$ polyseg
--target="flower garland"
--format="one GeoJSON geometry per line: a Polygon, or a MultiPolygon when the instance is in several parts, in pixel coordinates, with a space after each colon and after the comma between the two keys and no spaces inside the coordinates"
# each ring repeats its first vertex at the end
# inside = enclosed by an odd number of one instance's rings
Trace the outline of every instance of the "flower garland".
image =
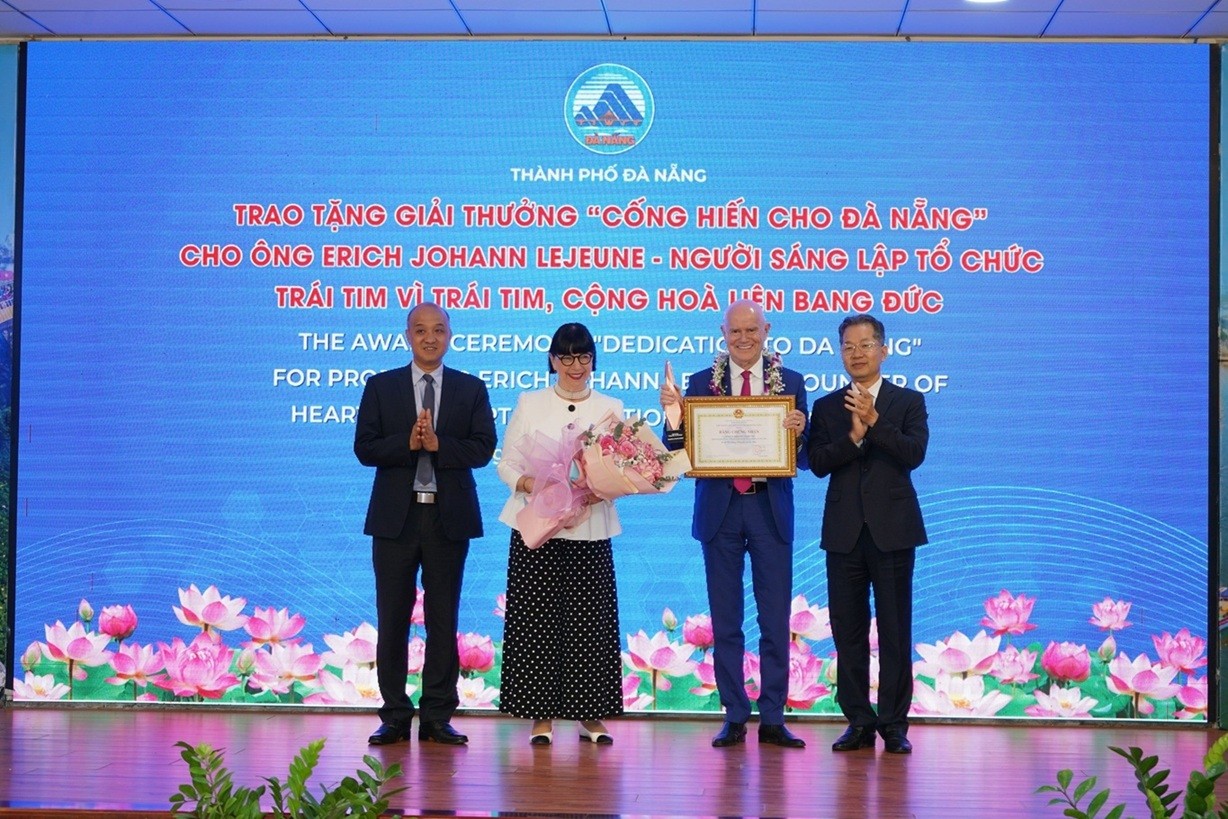
{"type": "MultiPolygon", "coordinates": [[[[773,353],[766,361],[764,369],[764,395],[782,395],[785,390],[783,375],[782,359],[780,353],[773,353]]],[[[728,353],[718,353],[714,360],[712,367],[712,378],[709,384],[709,390],[712,395],[725,395],[724,378],[728,367],[729,357],[728,353]]]]}

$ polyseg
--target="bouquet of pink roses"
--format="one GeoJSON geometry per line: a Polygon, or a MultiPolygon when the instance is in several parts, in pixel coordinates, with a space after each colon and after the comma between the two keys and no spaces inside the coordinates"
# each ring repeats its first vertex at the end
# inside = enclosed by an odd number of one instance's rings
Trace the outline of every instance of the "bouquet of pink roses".
{"type": "Polygon", "coordinates": [[[588,490],[579,485],[580,473],[576,462],[580,439],[569,437],[561,442],[538,432],[525,436],[510,447],[510,455],[521,469],[522,473],[534,478],[534,487],[528,498],[528,504],[516,514],[517,528],[528,548],[535,549],[563,529],[575,526],[586,518],[590,511],[586,501],[588,490]]]}
{"type": "Polygon", "coordinates": [[[577,459],[581,467],[583,484],[596,496],[609,501],[630,494],[668,493],[684,473],[690,470],[691,464],[685,451],[670,452],[642,418],[628,423],[609,412],[604,418],[579,436],[580,451],[577,459]]]}

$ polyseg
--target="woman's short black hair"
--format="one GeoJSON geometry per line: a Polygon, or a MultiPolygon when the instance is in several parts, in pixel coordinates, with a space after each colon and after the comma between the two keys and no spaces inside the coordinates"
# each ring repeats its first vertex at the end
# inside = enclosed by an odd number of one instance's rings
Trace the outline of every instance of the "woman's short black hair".
{"type": "Polygon", "coordinates": [[[555,332],[552,338],[548,358],[548,364],[549,372],[555,372],[552,356],[591,354],[593,370],[596,370],[597,357],[594,339],[587,327],[580,323],[573,323],[562,324],[555,332]]]}

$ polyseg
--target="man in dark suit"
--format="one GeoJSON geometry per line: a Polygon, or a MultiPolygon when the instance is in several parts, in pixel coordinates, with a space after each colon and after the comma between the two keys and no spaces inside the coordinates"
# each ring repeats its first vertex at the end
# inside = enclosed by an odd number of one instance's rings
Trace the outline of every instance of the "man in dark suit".
{"type": "Polygon", "coordinates": [[[837,655],[837,700],[850,726],[833,745],[835,752],[874,747],[876,731],[883,736],[886,752],[910,754],[907,718],[912,699],[912,585],[916,546],[928,542],[911,473],[925,458],[929,434],[925,401],[920,393],[883,380],[880,368],[887,355],[883,323],[869,314],[847,317],[839,327],[842,361],[853,383],[816,401],[810,425],[809,465],[818,477],[830,476],[822,525],[821,548],[825,550],[830,618],[837,655]],[[870,702],[870,592],[872,587],[877,618],[880,670],[877,715],[870,702]]]}
{"type": "Polygon", "coordinates": [[[426,636],[420,707],[419,740],[464,745],[468,739],[449,724],[459,702],[457,691],[459,664],[457,641],[459,600],[469,540],[484,533],[472,470],[490,463],[497,442],[488,391],[480,379],[442,365],[451,335],[449,316],[435,304],[423,303],[408,313],[406,334],[413,354],[411,365],[377,374],[367,381],[357,415],[354,450],[359,462],[376,469],[364,532],[372,536],[377,615],[377,673],[383,705],[379,710],[381,725],[368,740],[377,746],[408,739],[415,709],[406,692],[409,626],[416,599],[416,577],[421,568],[426,636]]]}
{"type": "MultiPolygon", "coordinates": [[[[750,555],[753,592],[758,613],[761,683],[758,701],[760,743],[801,749],[806,744],[783,725],[788,690],[794,523],[792,478],[785,477],[762,478],[751,475],[737,478],[700,478],[696,480],[692,533],[702,546],[714,639],[714,670],[719,696],[725,711],[725,723],[711,744],[724,748],[744,742],[751,709],[743,666],[745,652],[743,575],[746,554],[750,555]]],[[[763,352],[770,327],[759,304],[743,300],[728,307],[721,330],[729,353],[719,356],[711,368],[691,375],[685,395],[793,395],[796,404],[783,423],[797,435],[799,465],[804,469],[807,396],[800,373],[781,367],[779,356],[764,357],[763,352]]],[[[685,442],[681,419],[682,397],[667,368],[667,378],[659,399],[666,415],[665,444],[671,449],[681,448],[685,442]]]]}

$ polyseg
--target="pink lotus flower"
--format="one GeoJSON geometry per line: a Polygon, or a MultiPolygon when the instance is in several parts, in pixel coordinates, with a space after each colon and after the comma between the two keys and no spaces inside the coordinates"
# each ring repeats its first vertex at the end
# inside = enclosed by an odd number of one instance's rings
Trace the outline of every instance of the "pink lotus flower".
{"type": "Polygon", "coordinates": [[[710,616],[706,614],[690,615],[685,620],[683,626],[683,638],[686,643],[702,651],[713,647],[714,643],[713,629],[710,616]]]}
{"type": "Polygon", "coordinates": [[[915,648],[924,660],[915,664],[915,673],[934,678],[941,672],[952,674],[986,674],[992,669],[1001,637],[991,637],[983,630],[972,640],[958,630],[945,641],[940,641],[933,645],[917,644],[915,648]]]}
{"type": "Polygon", "coordinates": [[[1208,706],[1208,683],[1207,676],[1191,679],[1177,692],[1177,699],[1184,708],[1176,712],[1175,716],[1179,719],[1205,719],[1208,706]]]}
{"type": "Polygon", "coordinates": [[[340,677],[325,669],[320,671],[317,684],[324,690],[314,692],[303,699],[305,704],[335,704],[377,706],[382,705],[382,698],[379,691],[377,673],[372,667],[347,664],[343,669],[340,677]]]}
{"type": "Polygon", "coordinates": [[[276,610],[271,607],[265,608],[255,607],[253,615],[249,617],[243,627],[252,638],[250,644],[256,646],[268,644],[293,642],[305,625],[306,619],[300,612],[291,616],[286,608],[276,610]]]}
{"type": "Polygon", "coordinates": [[[424,602],[425,594],[423,588],[417,588],[414,607],[411,614],[411,626],[425,626],[424,602]]]}
{"type": "Polygon", "coordinates": [[[1013,646],[1009,646],[998,654],[990,674],[1004,684],[1022,684],[1038,678],[1039,675],[1033,672],[1038,656],[1036,652],[1026,650],[1018,650],[1013,646]]]}
{"type": "Polygon", "coordinates": [[[483,673],[492,669],[494,665],[495,653],[493,642],[489,636],[479,635],[475,633],[466,633],[457,637],[461,673],[468,676],[478,673],[483,673]]]}
{"type": "Polygon", "coordinates": [[[191,584],[188,590],[181,589],[177,590],[182,607],[172,606],[178,619],[186,625],[198,627],[205,633],[210,633],[214,630],[227,631],[242,627],[249,617],[240,613],[247,603],[245,598],[233,598],[229,596],[221,596],[216,586],[211,585],[202,594],[195,584],[191,584]]]}
{"type": "Polygon", "coordinates": [[[44,656],[54,661],[68,664],[71,690],[71,680],[85,680],[87,676],[85,668],[103,665],[109,662],[112,653],[106,649],[110,641],[107,636],[93,632],[86,632],[84,626],[79,622],[75,622],[67,630],[60,621],[56,621],[55,626],[44,626],[47,641],[43,648],[44,656]]]}
{"type": "Polygon", "coordinates": [[[992,716],[1011,703],[1011,698],[1000,691],[986,691],[984,677],[979,675],[963,676],[954,676],[941,671],[934,681],[933,688],[919,679],[915,684],[915,698],[914,711],[918,714],[952,716],[992,716]]]}
{"type": "Polygon", "coordinates": [[[663,609],[662,619],[662,623],[665,629],[670,632],[674,631],[678,626],[678,620],[671,608],[667,607],[663,609]]]}
{"type": "Polygon", "coordinates": [[[871,703],[876,705],[878,702],[878,695],[880,684],[880,659],[878,654],[871,654],[870,659],[870,697],[871,703]]]}
{"type": "Polygon", "coordinates": [[[1090,710],[1098,705],[1097,700],[1091,697],[1084,697],[1078,687],[1063,688],[1056,684],[1051,684],[1048,693],[1038,688],[1034,692],[1037,703],[1024,709],[1028,716],[1054,718],[1091,718],[1090,710]]]}
{"type": "Polygon", "coordinates": [[[744,687],[748,698],[753,702],[757,702],[761,692],[761,660],[758,654],[747,651],[744,655],[743,670],[745,683],[744,687]]]}
{"type": "Polygon", "coordinates": [[[479,677],[472,678],[459,678],[457,686],[457,691],[461,708],[491,708],[494,699],[498,697],[500,692],[498,688],[488,686],[485,680],[479,677]]]}
{"type": "Polygon", "coordinates": [[[220,642],[215,642],[210,634],[202,632],[189,644],[185,644],[179,637],[175,637],[172,644],[159,643],[159,657],[165,668],[165,673],[151,680],[154,684],[179,696],[193,696],[205,699],[217,699],[240,681],[229,670],[234,651],[220,642]]]}
{"type": "Polygon", "coordinates": [[[1106,663],[1112,660],[1117,655],[1117,646],[1111,630],[1097,651],[1098,657],[1106,663]]]}
{"type": "Polygon", "coordinates": [[[115,605],[102,608],[99,618],[99,631],[119,643],[133,634],[138,624],[136,613],[131,605],[115,605]]]}
{"type": "Polygon", "coordinates": [[[33,672],[43,655],[40,644],[36,641],[30,643],[25,652],[21,655],[20,662],[23,669],[28,673],[33,672]]]}
{"type": "Polygon", "coordinates": [[[341,635],[326,634],[322,637],[331,650],[322,655],[325,663],[336,668],[342,669],[350,665],[359,665],[373,667],[376,661],[377,631],[370,623],[363,622],[355,630],[345,632],[341,635]]]}
{"type": "Polygon", "coordinates": [[[1165,632],[1159,637],[1152,637],[1160,662],[1188,674],[1199,668],[1207,665],[1207,658],[1203,656],[1207,641],[1190,633],[1188,629],[1183,628],[1175,636],[1165,632]]]}
{"type": "Polygon", "coordinates": [[[250,646],[246,646],[239,653],[234,663],[234,671],[241,677],[248,677],[255,672],[257,660],[256,655],[259,650],[250,646]]]}
{"type": "Polygon", "coordinates": [[[421,673],[424,665],[425,655],[425,640],[421,637],[415,637],[409,641],[407,648],[407,673],[412,675],[421,673]]]}
{"type": "Polygon", "coordinates": [[[790,665],[786,707],[805,710],[812,707],[818,699],[829,694],[831,690],[820,681],[823,672],[821,659],[807,650],[798,649],[793,643],[790,650],[790,665]]]}
{"type": "Polygon", "coordinates": [[[1132,624],[1127,620],[1132,604],[1125,601],[1114,601],[1108,596],[1101,602],[1092,606],[1093,616],[1088,621],[1102,630],[1114,631],[1123,629],[1132,624]]]}
{"type": "Polygon", "coordinates": [[[1153,701],[1175,697],[1181,687],[1171,682],[1177,673],[1177,668],[1152,663],[1146,655],[1140,653],[1132,662],[1124,652],[1108,664],[1107,686],[1114,693],[1132,696],[1135,715],[1152,713],[1154,709],[1153,701]]]}
{"type": "Polygon", "coordinates": [[[1028,622],[1036,601],[1035,597],[1030,598],[1023,594],[1014,597],[1004,588],[997,596],[986,600],[984,606],[987,616],[981,620],[981,625],[990,627],[996,636],[1007,634],[1020,635],[1036,628],[1035,624],[1028,622]]]}
{"type": "Polygon", "coordinates": [[[797,595],[792,599],[789,626],[792,640],[799,642],[802,638],[817,641],[831,638],[831,630],[829,610],[815,605],[808,604],[807,598],[802,595],[797,595]]]}
{"type": "Polygon", "coordinates": [[[87,624],[92,621],[94,614],[94,610],[90,603],[84,598],[79,602],[78,613],[78,617],[82,622],[87,624]]]}
{"type": "Polygon", "coordinates": [[[692,695],[707,697],[717,692],[713,655],[709,652],[703,654],[693,673],[699,682],[699,686],[689,690],[692,695]]]}
{"type": "Polygon", "coordinates": [[[131,681],[134,685],[134,695],[136,688],[145,688],[151,681],[151,677],[163,669],[163,662],[152,645],[142,646],[134,643],[120,646],[110,660],[116,673],[105,681],[113,685],[124,685],[131,681]]]}
{"type": "Polygon", "coordinates": [[[1086,646],[1065,642],[1059,644],[1051,641],[1044,651],[1041,658],[1041,667],[1053,682],[1082,682],[1089,678],[1091,667],[1091,660],[1086,646]]]}
{"type": "Polygon", "coordinates": [[[627,640],[628,652],[623,655],[625,663],[633,669],[650,674],[654,696],[657,690],[669,690],[671,686],[669,678],[689,675],[694,669],[696,664],[689,659],[695,650],[687,643],[671,642],[666,632],[659,632],[650,639],[642,629],[637,635],[629,635],[627,640]]]}
{"type": "Polygon", "coordinates": [[[502,593],[496,596],[496,606],[493,612],[493,614],[501,619],[506,619],[506,593],[502,593]]]}
{"type": "Polygon", "coordinates": [[[70,694],[70,686],[60,683],[56,683],[53,675],[35,675],[27,673],[24,680],[14,679],[14,694],[16,700],[61,700],[70,694]]]}
{"type": "Polygon", "coordinates": [[[634,673],[623,676],[622,691],[625,710],[645,710],[651,707],[654,701],[653,697],[649,695],[638,695],[638,689],[642,678],[634,673]]]}
{"type": "Polygon", "coordinates": [[[314,682],[323,667],[323,658],[313,653],[311,644],[283,643],[275,643],[255,652],[256,668],[249,681],[249,685],[259,691],[271,691],[277,694],[288,694],[295,682],[306,684],[314,682]]]}
{"type": "MultiPolygon", "coordinates": [[[[828,658],[824,668],[824,674],[826,683],[830,686],[836,685],[838,677],[838,658],[833,651],[828,658]]],[[[876,655],[871,655],[872,665],[876,659],[876,655]]]]}

